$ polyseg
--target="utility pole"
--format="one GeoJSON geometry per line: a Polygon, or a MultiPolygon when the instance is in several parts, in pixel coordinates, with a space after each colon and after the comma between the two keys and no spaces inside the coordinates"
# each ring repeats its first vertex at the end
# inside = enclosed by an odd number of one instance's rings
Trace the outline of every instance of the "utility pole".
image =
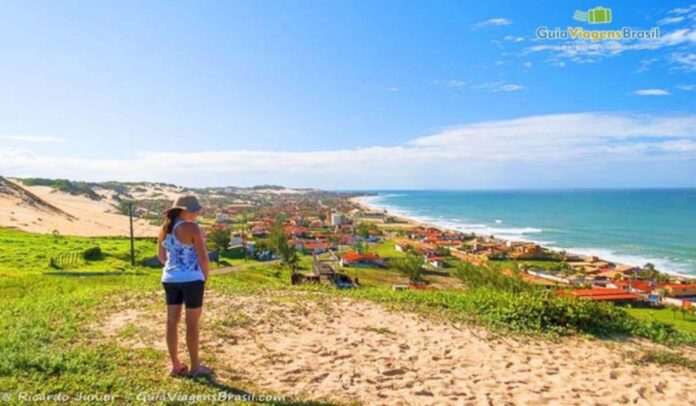
{"type": "Polygon", "coordinates": [[[131,265],[135,267],[135,263],[134,240],[133,217],[133,203],[129,201],[128,206],[129,210],[130,232],[130,253],[131,265]]]}
{"type": "Polygon", "coordinates": [[[247,237],[246,233],[247,223],[247,218],[246,214],[242,214],[242,230],[241,235],[242,243],[243,257],[246,262],[247,259],[247,237]]]}

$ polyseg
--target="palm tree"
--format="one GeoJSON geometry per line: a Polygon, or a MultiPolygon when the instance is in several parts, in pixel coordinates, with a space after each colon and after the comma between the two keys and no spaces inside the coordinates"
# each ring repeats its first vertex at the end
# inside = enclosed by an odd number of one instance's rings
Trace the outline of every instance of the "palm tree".
{"type": "Polygon", "coordinates": [[[216,226],[211,229],[208,235],[208,239],[217,251],[218,253],[216,262],[219,264],[222,253],[228,249],[231,240],[230,236],[230,232],[228,228],[224,226],[216,226]]]}
{"type": "Polygon", "coordinates": [[[353,247],[356,252],[361,253],[366,253],[368,250],[368,246],[365,242],[361,241],[358,241],[354,243],[353,247]]]}
{"type": "Polygon", "coordinates": [[[271,247],[280,260],[281,264],[290,268],[292,273],[295,273],[299,257],[294,246],[291,245],[288,236],[281,225],[275,225],[272,230],[269,239],[269,243],[271,247]]]}
{"type": "Polygon", "coordinates": [[[410,282],[415,283],[419,283],[424,282],[422,275],[422,269],[425,263],[424,257],[410,253],[407,253],[404,257],[394,260],[393,265],[395,268],[404,274],[409,277],[410,282]]]}

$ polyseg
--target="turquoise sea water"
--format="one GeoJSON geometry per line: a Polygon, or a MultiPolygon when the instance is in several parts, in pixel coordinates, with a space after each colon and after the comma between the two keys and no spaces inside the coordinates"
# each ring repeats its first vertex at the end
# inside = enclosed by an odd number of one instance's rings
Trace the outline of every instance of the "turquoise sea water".
{"type": "Polygon", "coordinates": [[[696,189],[655,190],[570,190],[548,191],[383,191],[363,198],[364,203],[419,220],[447,228],[510,239],[520,239],[538,242],[544,245],[583,254],[597,255],[606,259],[638,266],[652,261],[662,271],[696,276],[696,189]]]}

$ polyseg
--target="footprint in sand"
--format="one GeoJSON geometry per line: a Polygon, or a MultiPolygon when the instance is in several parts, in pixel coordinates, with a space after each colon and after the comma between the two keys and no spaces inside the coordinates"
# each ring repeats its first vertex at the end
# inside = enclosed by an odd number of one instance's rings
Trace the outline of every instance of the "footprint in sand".
{"type": "Polygon", "coordinates": [[[319,383],[325,380],[329,375],[329,373],[323,373],[311,379],[310,383],[319,383]]]}

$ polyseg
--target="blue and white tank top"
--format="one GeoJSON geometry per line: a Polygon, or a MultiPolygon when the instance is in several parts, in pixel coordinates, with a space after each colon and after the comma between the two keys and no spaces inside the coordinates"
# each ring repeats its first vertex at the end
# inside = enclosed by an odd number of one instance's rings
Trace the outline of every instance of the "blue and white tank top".
{"type": "Polygon", "coordinates": [[[185,244],[178,239],[175,234],[176,228],[187,221],[178,221],[174,226],[171,233],[166,236],[162,243],[167,253],[167,259],[163,269],[162,278],[162,282],[181,282],[204,281],[205,277],[200,265],[197,252],[193,244],[185,244]]]}

